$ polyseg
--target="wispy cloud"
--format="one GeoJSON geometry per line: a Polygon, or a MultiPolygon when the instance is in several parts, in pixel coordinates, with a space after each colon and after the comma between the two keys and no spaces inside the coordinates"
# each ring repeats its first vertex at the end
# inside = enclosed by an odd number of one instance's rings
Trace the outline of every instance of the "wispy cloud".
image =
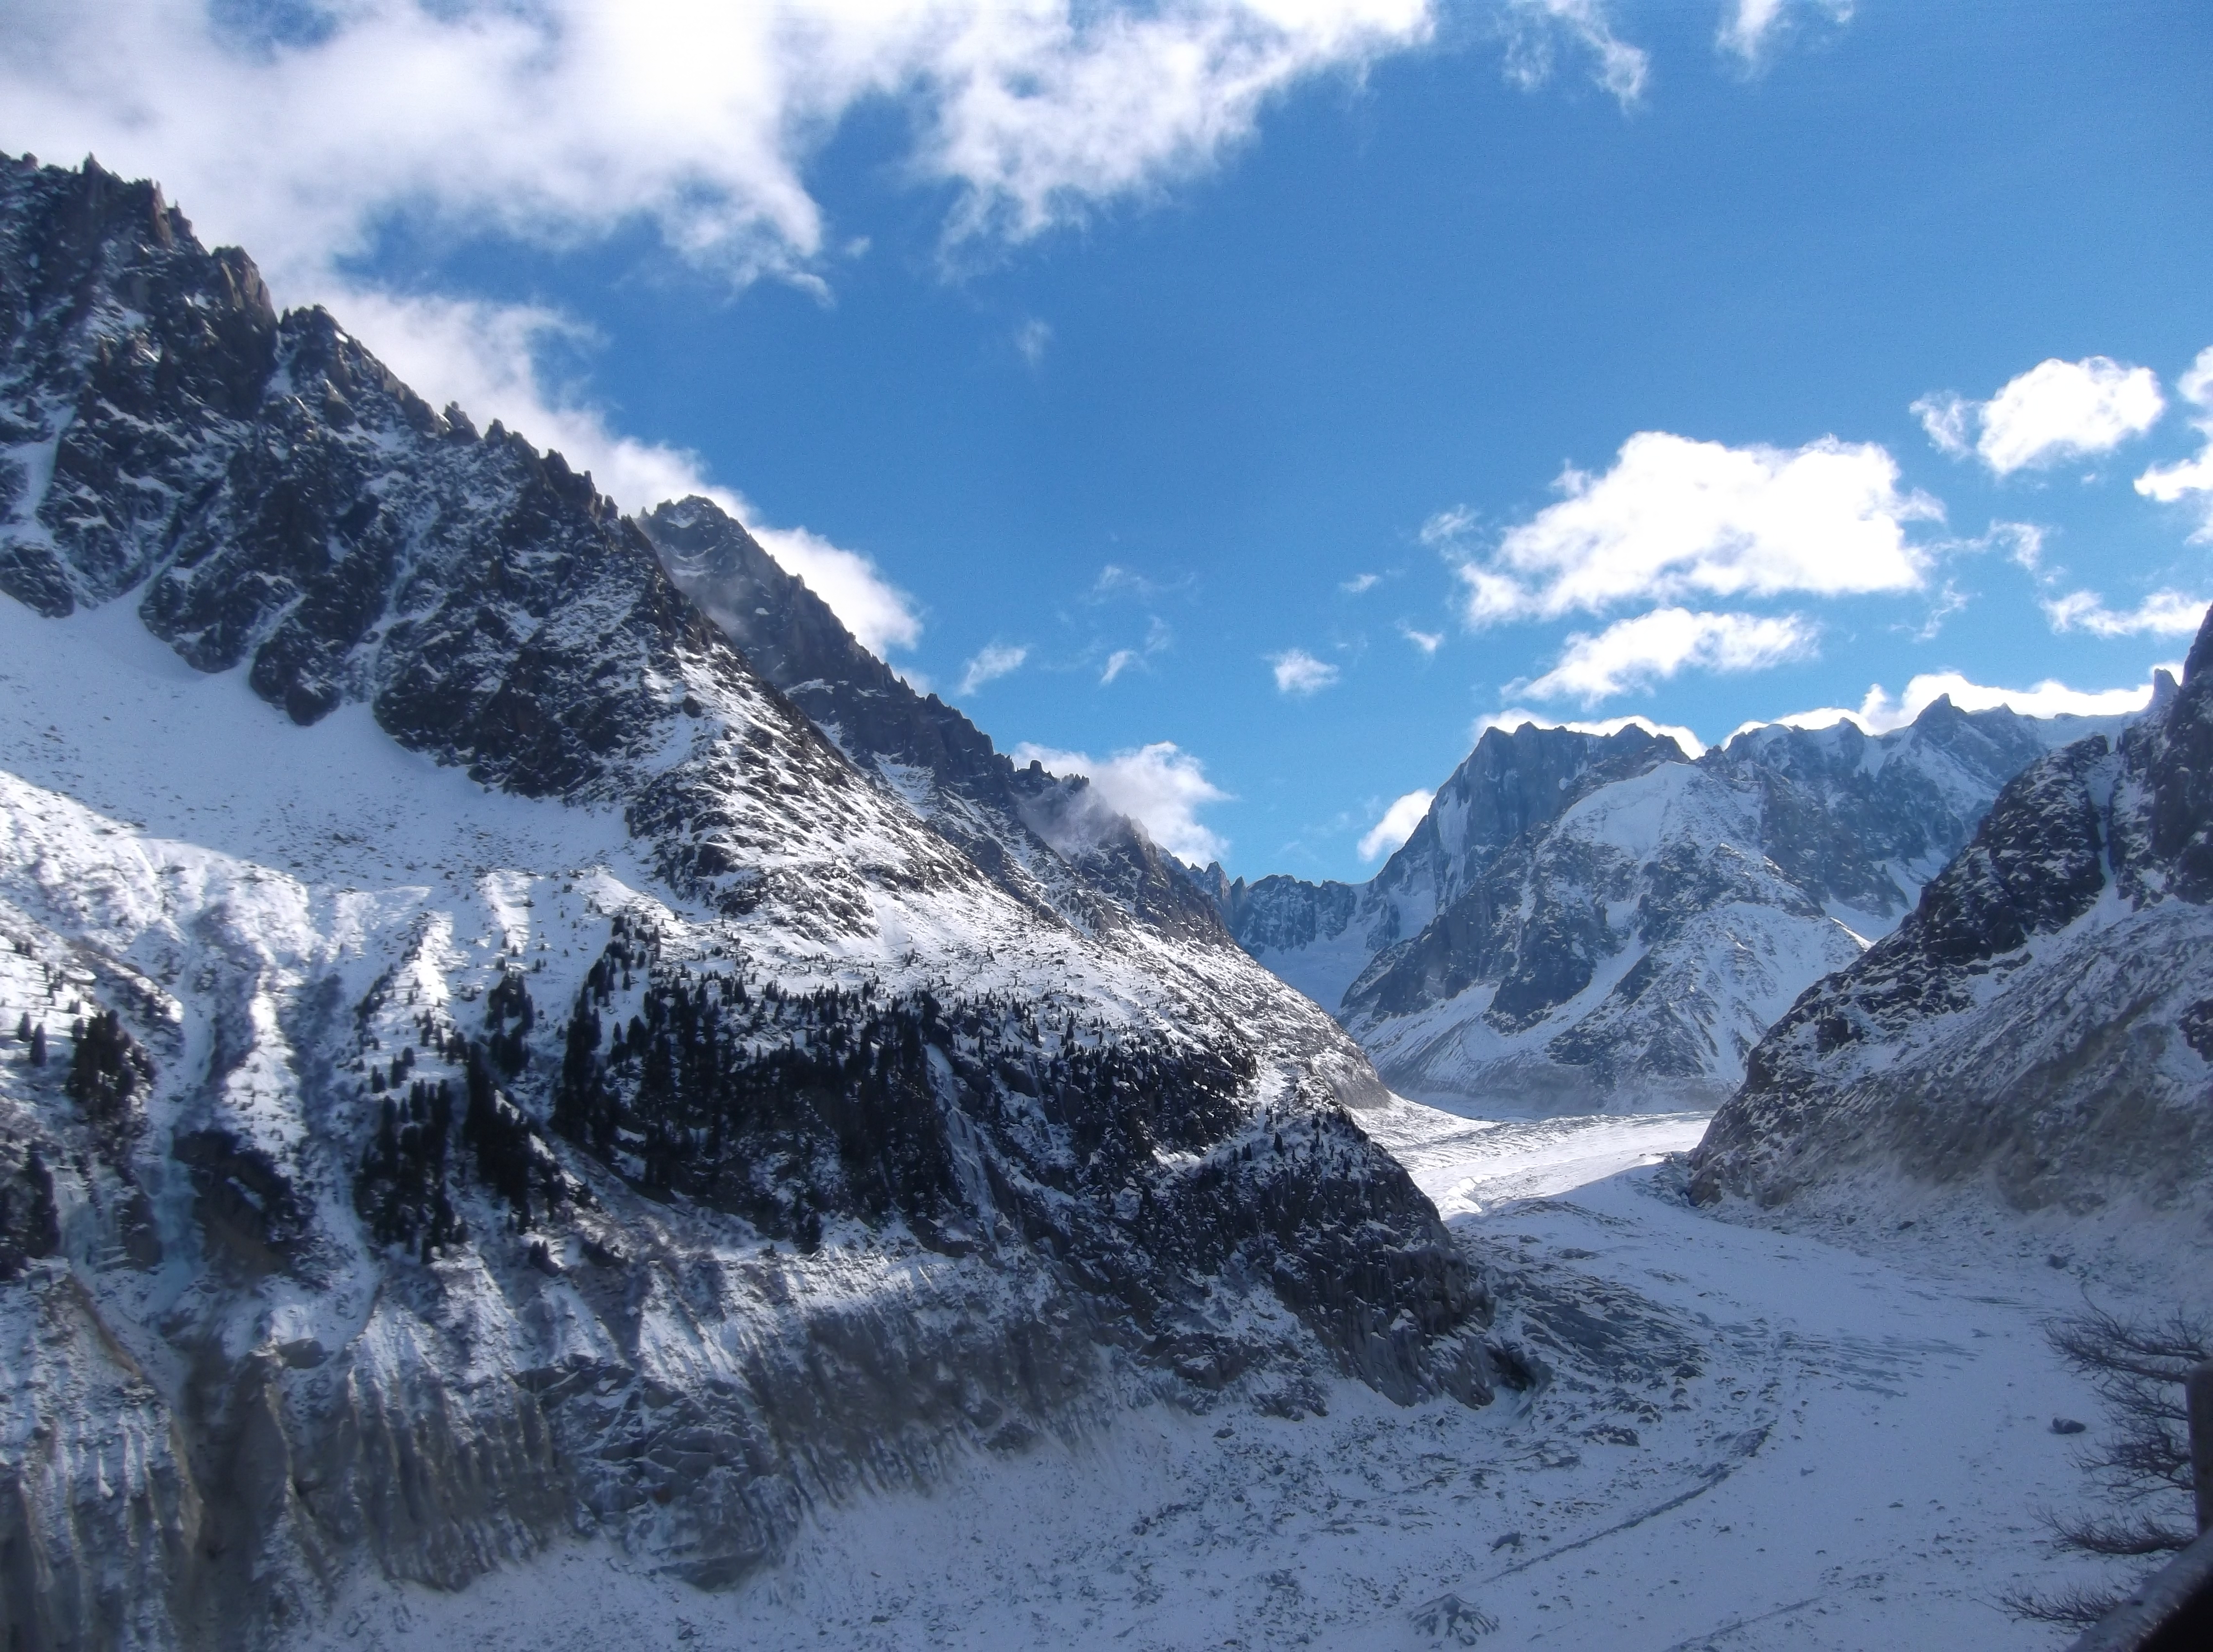
{"type": "Polygon", "coordinates": [[[1150,617],[1146,638],[1141,646],[1116,648],[1106,657],[1100,680],[1101,686],[1110,685],[1132,668],[1146,668],[1149,662],[1167,650],[1173,641],[1173,631],[1165,622],[1155,615],[1150,617]]]}
{"type": "Polygon", "coordinates": [[[1738,60],[1748,71],[1762,68],[1797,17],[1809,11],[1823,15],[1834,24],[1849,21],[1854,10],[1852,0],[1732,0],[1723,7],[1722,21],[1716,38],[1718,49],[1738,60]]]}
{"type": "Polygon", "coordinates": [[[2173,589],[2163,589],[2151,594],[2133,610],[2117,612],[2108,609],[2099,594],[2081,589],[2041,604],[2052,629],[2060,633],[2078,630],[2105,638],[2139,635],[2179,637],[2195,635],[2206,618],[2208,598],[2190,596],[2173,589]]]}
{"type": "Polygon", "coordinates": [[[1027,659],[1030,650],[1027,645],[1005,645],[994,643],[985,648],[966,663],[957,692],[964,696],[972,694],[985,684],[1018,670],[1027,659]]]}
{"type": "Polygon", "coordinates": [[[2194,502],[2202,510],[2202,521],[2192,538],[2199,541],[2213,540],[2213,346],[2203,351],[2177,383],[2178,394],[2198,411],[2190,422],[2205,439],[2205,446],[2195,458],[2165,466],[2154,466],[2137,478],[2134,485],[2139,494],[2161,503],[2194,502]]]}
{"type": "Polygon", "coordinates": [[[1371,828],[1360,839],[1356,849],[1363,862],[1373,861],[1387,851],[1397,850],[1412,834],[1435,800],[1433,791],[1418,789],[1403,795],[1391,803],[1371,828]]]}
{"type": "Polygon", "coordinates": [[[1302,649],[1293,648],[1268,657],[1277,692],[1295,698],[1308,697],[1338,682],[1340,674],[1338,667],[1317,658],[1302,649]]]}
{"type": "Polygon", "coordinates": [[[1765,669],[1814,652],[1819,629],[1795,615],[1771,618],[1731,613],[1695,613],[1679,608],[1664,608],[1614,624],[1596,635],[1572,634],[1555,666],[1543,675],[1508,692],[1525,692],[1539,699],[1576,699],[1588,707],[1625,692],[1646,688],[1686,668],[1731,673],[1765,669]]]}
{"type": "Polygon", "coordinates": [[[1799,593],[1831,596],[1915,589],[1923,583],[1930,553],[1909,537],[1911,523],[1942,519],[1942,505],[1924,494],[1901,491],[1897,464],[1882,447],[1826,438],[1795,449],[1730,446],[1643,431],[1623,444],[1613,467],[1598,476],[1570,468],[1558,481],[1562,500],[1507,532],[1492,558],[1460,564],[1465,618],[1473,626],[1699,594],[1726,597],[1799,593]]]}
{"type": "Polygon", "coordinates": [[[1382,576],[1373,572],[1364,572],[1340,583],[1339,589],[1348,595],[1357,595],[1364,594],[1381,582],[1382,576]]]}
{"type": "Polygon", "coordinates": [[[2108,451],[2155,425],[2166,409],[2156,375],[2146,368],[2128,366],[2105,357],[2092,357],[2075,363],[2050,358],[2011,380],[1987,401],[1972,401],[1950,392],[1931,393],[1911,405],[1934,445],[1954,457],[1976,454],[1999,477],[2108,451]]]}
{"type": "Polygon", "coordinates": [[[1400,635],[1426,658],[1434,656],[1445,640],[1443,633],[1422,631],[1402,621],[1398,628],[1400,635]]]}
{"type": "Polygon", "coordinates": [[[1143,601],[1187,592],[1195,582],[1189,573],[1161,580],[1116,563],[1104,565],[1086,594],[1088,601],[1101,602],[1124,598],[1143,601]]]}
{"type": "Polygon", "coordinates": [[[1101,802],[1116,812],[1139,821],[1156,844],[1183,860],[1200,863],[1222,857],[1228,843],[1199,820],[1199,810],[1230,797],[1206,777],[1203,761],[1172,742],[1161,741],[1096,759],[1087,753],[1024,743],[1016,747],[1013,758],[1021,765],[1037,760],[1056,774],[1088,776],[1101,802]]]}
{"type": "Polygon", "coordinates": [[[1457,505],[1436,512],[1425,520],[1417,532],[1419,541],[1425,546],[1436,547],[1452,545],[1472,531],[1478,522],[1478,514],[1466,505],[1457,505]]]}
{"type": "Polygon", "coordinates": [[[1041,366],[1052,339],[1053,331],[1050,325],[1041,320],[1031,318],[1021,323],[1015,331],[1014,340],[1016,351],[1033,371],[1041,366]]]}
{"type": "Polygon", "coordinates": [[[1534,89],[1550,81],[1563,52],[1584,62],[1593,80],[1626,109],[1640,101],[1650,75],[1649,54],[1617,35],[1604,0],[1509,0],[1504,16],[1507,35],[1506,73],[1509,80],[1526,89],[1534,89]]]}

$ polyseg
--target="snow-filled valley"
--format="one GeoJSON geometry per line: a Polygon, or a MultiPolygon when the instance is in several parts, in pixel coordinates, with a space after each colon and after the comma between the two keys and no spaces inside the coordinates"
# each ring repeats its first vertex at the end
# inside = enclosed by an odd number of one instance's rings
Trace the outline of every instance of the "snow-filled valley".
{"type": "Polygon", "coordinates": [[[1474,1122],[1401,1101],[1371,1123],[1462,1235],[1497,1259],[1519,1332],[1553,1370],[1546,1387],[1476,1412],[1443,1403],[1402,1410],[1350,1383],[1331,1394],[1327,1415],[1292,1421],[1235,1411],[1191,1417],[1155,1405],[1009,1460],[970,1459],[930,1495],[894,1492],[814,1510],[789,1565],[726,1596],[705,1596],[584,1545],[452,1594],[366,1582],[349,1594],[317,1646],[580,1649],[598,1645],[613,1623],[636,1647],[1432,1647],[1833,1649],[2056,1643],[2064,1637],[2009,1622],[1997,1597],[2094,1570],[2054,1556],[2038,1510],[2073,1506],[2084,1490],[2055,1416],[2100,1423],[2095,1402],[2046,1347],[2039,1322],[2083,1301],[2158,1311],[2178,1281],[2123,1246],[2088,1246],[2079,1229],[1932,1209],[1909,1227],[1837,1221],[1818,1233],[1716,1217],[1687,1205],[1673,1154],[1695,1143],[1704,1120],[1683,1113],[1474,1122]]]}

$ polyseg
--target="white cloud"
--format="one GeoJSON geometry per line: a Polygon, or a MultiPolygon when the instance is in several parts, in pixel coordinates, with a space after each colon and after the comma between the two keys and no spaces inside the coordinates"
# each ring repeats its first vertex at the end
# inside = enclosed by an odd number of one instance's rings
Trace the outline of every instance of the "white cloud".
{"type": "Polygon", "coordinates": [[[1797,616],[1765,617],[1739,613],[1697,613],[1670,607],[1616,623],[1596,635],[1572,634],[1552,670],[1521,687],[1539,699],[1576,698],[1588,707],[1619,693],[1646,688],[1688,668],[1722,672],[1760,670],[1813,652],[1819,629],[1797,616]]]}
{"type": "MultiPolygon", "coordinates": [[[[1947,696],[1961,710],[1978,711],[2004,706],[2024,716],[2126,716],[2143,710],[2150,701],[2154,689],[2149,680],[2140,686],[2097,691],[2077,690],[2051,679],[2027,689],[2008,689],[1974,683],[1957,671],[1914,676],[1902,696],[1893,698],[1879,685],[1871,686],[1859,709],[1823,708],[1745,723],[1730,736],[1771,723],[1821,728],[1848,719],[1871,734],[1883,734],[1911,723],[1937,698],[1947,696]]],[[[2181,665],[2169,661],[2155,668],[2180,680],[2181,665]]]]}
{"type": "Polygon", "coordinates": [[[2134,484],[2137,492],[2160,503],[2174,503],[2193,497],[2203,511],[2203,522],[2192,538],[2199,541],[2213,541],[2213,346],[2203,351],[2177,383],[2178,394],[2199,411],[2191,422],[2206,439],[2206,445],[2195,458],[2147,470],[2134,484]]]}
{"type": "Polygon", "coordinates": [[[985,684],[1011,674],[1021,668],[1027,659],[1030,650],[1027,646],[995,644],[985,647],[966,663],[957,692],[965,696],[973,693],[985,684]]]}
{"type": "Polygon", "coordinates": [[[1624,443],[1613,468],[1597,476],[1570,468],[1556,485],[1565,497],[1508,532],[1488,564],[1463,564],[1464,615],[1472,626],[1699,593],[1733,597],[1796,592],[1835,595],[1916,589],[1923,581],[1929,552],[1908,539],[1908,524],[1942,518],[1942,505],[1922,493],[1899,491],[1898,466],[1884,448],[1825,438],[1793,450],[1757,446],[1736,448],[1660,432],[1640,432],[1624,443]]]}
{"type": "Polygon", "coordinates": [[[1466,505],[1459,505],[1433,513],[1418,528],[1417,536],[1423,545],[1432,546],[1448,545],[1467,534],[1478,523],[1477,513],[1466,505]]]}
{"type": "Polygon", "coordinates": [[[1942,450],[1957,458],[1973,451],[1998,476],[2107,451],[2155,425],[2166,409],[2157,377],[2149,369],[2126,366],[2104,356],[2073,363],[2050,358],[2008,381],[1988,402],[1972,402],[1951,393],[1932,393],[1912,405],[1931,440],[1942,450]]]}
{"type": "Polygon", "coordinates": [[[1381,582],[1382,576],[1371,572],[1364,572],[1349,580],[1341,582],[1339,589],[1346,594],[1354,595],[1363,594],[1381,582]]]}
{"type": "MultiPolygon", "coordinates": [[[[1723,8],[1722,21],[1716,38],[1718,48],[1738,58],[1747,69],[1757,69],[1764,63],[1771,47],[1789,28],[1788,13],[1795,9],[1785,0],[1730,0],[1723,8]]],[[[1852,0],[1811,0],[1810,8],[1825,13],[1838,24],[1849,21],[1853,10],[1852,0]]]]}
{"type": "Polygon", "coordinates": [[[1399,796],[1386,810],[1379,820],[1358,840],[1358,854],[1363,862],[1372,861],[1387,850],[1394,850],[1407,840],[1428,811],[1435,796],[1433,791],[1419,789],[1399,796]]]}
{"type": "Polygon", "coordinates": [[[2100,594],[2080,589],[2041,604],[2052,629],[2059,633],[2079,629],[2107,639],[2131,635],[2194,636],[2206,617],[2207,599],[2189,596],[2170,588],[2151,594],[2135,610],[2118,613],[2106,608],[2100,594]]]}
{"type": "Polygon", "coordinates": [[[1113,651],[1106,660],[1100,680],[1101,686],[1111,685],[1127,668],[1140,659],[1138,650],[1126,648],[1113,651]]]}
{"type": "Polygon", "coordinates": [[[1630,727],[1637,727],[1654,735],[1672,738],[1688,756],[1694,759],[1703,755],[1708,747],[1688,727],[1661,723],[1640,715],[1597,720],[1564,720],[1517,708],[1484,715],[1475,721],[1471,738],[1478,740],[1486,730],[1495,727],[1509,732],[1526,725],[1561,728],[1607,737],[1630,727]]]}
{"type": "Polygon", "coordinates": [[[1639,101],[1649,76],[1649,54],[1616,35],[1603,0],[1508,0],[1506,20],[1508,46],[1505,67],[1509,79],[1526,89],[1534,89],[1551,79],[1558,48],[1562,43],[1589,61],[1592,79],[1626,109],[1639,101]]]}
{"type": "Polygon", "coordinates": [[[1336,683],[1340,674],[1337,667],[1296,648],[1268,657],[1277,692],[1296,697],[1309,696],[1336,683]]]}
{"type": "Polygon", "coordinates": [[[1032,370],[1040,367],[1052,338],[1052,330],[1049,324],[1039,319],[1033,318],[1024,321],[1015,329],[1014,338],[1017,351],[1032,370]]]}
{"type": "Polygon", "coordinates": [[[1139,821],[1156,844],[1180,859],[1198,864],[1222,857],[1228,842],[1198,820],[1199,809],[1229,797],[1205,777],[1202,761],[1168,741],[1159,741],[1096,760],[1086,753],[1024,743],[1016,747],[1013,759],[1021,765],[1037,760],[1056,774],[1088,776],[1100,800],[1116,812],[1139,821]]]}
{"type": "Polygon", "coordinates": [[[1202,171],[1249,135],[1267,101],[1305,77],[1365,65],[1428,40],[1435,28],[1430,0],[1182,0],[1173,6],[1052,0],[787,0],[771,6],[694,0],[534,0],[534,4],[365,0],[302,7],[314,25],[271,40],[265,30],[279,9],[158,0],[95,0],[66,7],[11,4],[0,87],[10,142],[155,174],[217,230],[287,271],[357,249],[395,211],[564,244],[644,219],[680,254],[741,276],[809,266],[825,247],[824,216],[805,182],[808,166],[857,106],[892,99],[912,117],[911,176],[956,188],[955,235],[1032,235],[1106,201],[1202,171]]]}
{"type": "Polygon", "coordinates": [[[1402,622],[1399,628],[1401,636],[1422,653],[1424,657],[1433,657],[1446,639],[1442,632],[1424,632],[1402,622]]]}

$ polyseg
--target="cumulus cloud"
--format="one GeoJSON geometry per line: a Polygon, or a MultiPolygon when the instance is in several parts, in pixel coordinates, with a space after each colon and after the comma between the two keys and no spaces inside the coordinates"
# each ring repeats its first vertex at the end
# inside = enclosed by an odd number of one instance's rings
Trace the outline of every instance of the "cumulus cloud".
{"type": "Polygon", "coordinates": [[[1010,674],[1020,668],[1028,656],[1029,649],[1026,645],[1005,645],[994,643],[985,648],[966,663],[957,692],[964,695],[972,694],[984,685],[1010,674]]]}
{"type": "MultiPolygon", "coordinates": [[[[1734,732],[1740,734],[1770,723],[1821,728],[1845,720],[1856,722],[1870,734],[1883,734],[1910,724],[1939,698],[1948,698],[1959,709],[1973,711],[2006,707],[2024,716],[2045,717],[2064,715],[2106,716],[2132,715],[2149,704],[2154,691],[2150,680],[2138,686],[2093,691],[2077,690],[2054,680],[2046,680],[2028,689],[2009,689],[1975,683],[1958,672],[1948,672],[1913,676],[1902,696],[1893,697],[1879,685],[1872,686],[1857,710],[1827,707],[1749,722],[1734,732]]],[[[2155,668],[2179,680],[2182,667],[2177,661],[2155,668]]]]}
{"type": "Polygon", "coordinates": [[[1798,592],[1832,596],[1916,588],[1923,582],[1929,552],[1909,539],[1909,524],[1942,518],[1942,505],[1923,493],[1901,491],[1897,464],[1883,447],[1824,438],[1799,448],[1733,448],[1660,432],[1640,432],[1623,444],[1613,469],[1596,476],[1570,467],[1556,485],[1564,497],[1508,532],[1489,561],[1462,564],[1463,612],[1471,625],[1602,610],[1623,603],[1702,594],[1728,597],[1798,592]]]}
{"type": "Polygon", "coordinates": [[[1975,402],[1950,393],[1933,393],[1911,405],[1935,445],[1954,458],[1974,453],[1998,476],[2105,452],[2151,429],[2166,410],[2156,375],[2147,368],[2131,367],[2100,355],[2073,363],[2050,358],[2008,381],[1989,401],[1975,402]]]}
{"type": "Polygon", "coordinates": [[[1399,627],[1400,635],[1426,658],[1434,656],[1445,639],[1442,632],[1425,632],[1402,622],[1399,627]]]}
{"type": "Polygon", "coordinates": [[[1471,737],[1478,740],[1486,730],[1495,727],[1510,732],[1526,725],[1562,728],[1607,737],[1633,725],[1652,735],[1673,739],[1688,757],[1696,759],[1708,749],[1697,735],[1687,727],[1661,723],[1640,715],[1596,720],[1564,720],[1517,708],[1484,715],[1475,721],[1471,737]]]}
{"type": "Polygon", "coordinates": [[[1794,11],[1817,10],[1838,24],[1849,21],[1853,12],[1852,0],[1810,0],[1810,4],[1791,5],[1789,0],[1733,0],[1723,8],[1722,21],[1716,40],[1720,50],[1738,58],[1748,70],[1760,67],[1790,24],[1794,11]]]}
{"type": "Polygon", "coordinates": [[[1406,841],[1430,808],[1435,796],[1434,791],[1416,789],[1394,799],[1378,820],[1360,839],[1356,849],[1363,862],[1372,861],[1388,850],[1394,850],[1406,841]]]}
{"type": "Polygon", "coordinates": [[[1650,54],[1616,34],[1604,0],[1509,0],[1505,15],[1508,48],[1505,66],[1508,79],[1526,89],[1534,89],[1551,80],[1563,50],[1587,63],[1592,79],[1626,109],[1640,101],[1649,76],[1650,54]]]}
{"type": "Polygon", "coordinates": [[[1229,798],[1205,777],[1203,761],[1170,742],[1162,741],[1097,759],[1082,752],[1060,750],[1026,742],[1017,747],[1014,759],[1021,765],[1037,760],[1056,774],[1088,776],[1099,799],[1116,812],[1139,821],[1156,844],[1185,862],[1201,864],[1222,857],[1228,843],[1198,820],[1199,809],[1229,798]]]}
{"type": "Polygon", "coordinates": [[[1295,697],[1308,697],[1334,684],[1340,675],[1337,667],[1295,647],[1268,657],[1277,692],[1295,697]]]}
{"type": "Polygon", "coordinates": [[[1697,613],[1669,607],[1616,623],[1598,634],[1572,634],[1552,670],[1520,687],[1539,699],[1574,698],[1588,707],[1619,693],[1646,688],[1688,668],[1734,673],[1763,669],[1813,652],[1819,629],[1796,615],[1773,617],[1725,613],[1697,613]]]}
{"type": "Polygon", "coordinates": [[[2203,351],[2177,383],[2178,394],[2198,411],[2190,422],[2206,439],[2206,445],[2195,458],[2147,470],[2133,485],[2138,493],[2163,503],[2194,501],[2203,510],[2203,521],[2192,538],[2201,541],[2213,540],[2213,346],[2203,351]]]}
{"type": "Polygon", "coordinates": [[[2152,594],[2135,609],[2119,613],[2107,608],[2100,596],[2088,590],[2078,590],[2041,604],[2053,631],[2059,632],[2080,630],[2101,637],[2112,638],[2132,635],[2188,636],[2196,634],[2206,616],[2208,600],[2167,588],[2152,594]]]}

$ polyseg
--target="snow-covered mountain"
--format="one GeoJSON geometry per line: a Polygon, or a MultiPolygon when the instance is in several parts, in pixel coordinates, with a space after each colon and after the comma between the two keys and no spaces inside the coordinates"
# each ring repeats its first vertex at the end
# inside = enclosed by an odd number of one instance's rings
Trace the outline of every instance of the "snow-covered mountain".
{"type": "Polygon", "coordinates": [[[1435,799],[1417,830],[1368,885],[1314,884],[1275,876],[1248,886],[1211,874],[1216,903],[1240,942],[1285,979],[1334,1009],[1396,1091],[1445,1104],[1580,1112],[1618,1105],[1713,1106],[1742,1080],[1744,1056],[1800,993],[1894,925],[1925,881],[1963,844],[2005,781],[2057,745],[2103,725],[2082,718],[2027,719],[2004,710],[1968,714],[1940,699],[1909,727],[1873,737],[1849,722],[1814,730],[1777,724],[1748,730],[1692,762],[1673,741],[1631,726],[1607,737],[1539,726],[1489,729],[1435,799]]]}
{"type": "Polygon", "coordinates": [[[2017,1209],[2129,1206],[2204,1217],[2213,1182],[2213,613],[2208,613],[2179,686],[2162,676],[2152,708],[2114,738],[2098,734],[2045,757],[2007,785],[1966,849],[1924,888],[1916,911],[1850,968],[1808,991],[1753,1052],[1741,1088],[1716,1115],[1694,1157],[1693,1193],[1710,1199],[1732,1191],[1776,1204],[1811,1189],[1834,1191],[1863,1177],[1985,1191],[2017,1209]]]}
{"type": "Polygon", "coordinates": [[[1375,1082],[1338,1027],[1234,947],[1141,834],[1073,783],[1009,765],[949,708],[911,696],[733,525],[694,502],[631,522],[553,454],[422,402],[320,309],[277,314],[244,253],[204,250],[151,186],[7,160],[0,162],[0,1609],[10,1645],[278,1645],[360,1564],[448,1588],[583,1532],[703,1585],[739,1578],[786,1551],[808,1507],[930,1477],[965,1449],[1013,1449],[1131,1399],[1305,1411],[1344,1373],[1398,1399],[1490,1398],[1489,1298],[1424,1198],[1345,1113],[1375,1082]]]}

